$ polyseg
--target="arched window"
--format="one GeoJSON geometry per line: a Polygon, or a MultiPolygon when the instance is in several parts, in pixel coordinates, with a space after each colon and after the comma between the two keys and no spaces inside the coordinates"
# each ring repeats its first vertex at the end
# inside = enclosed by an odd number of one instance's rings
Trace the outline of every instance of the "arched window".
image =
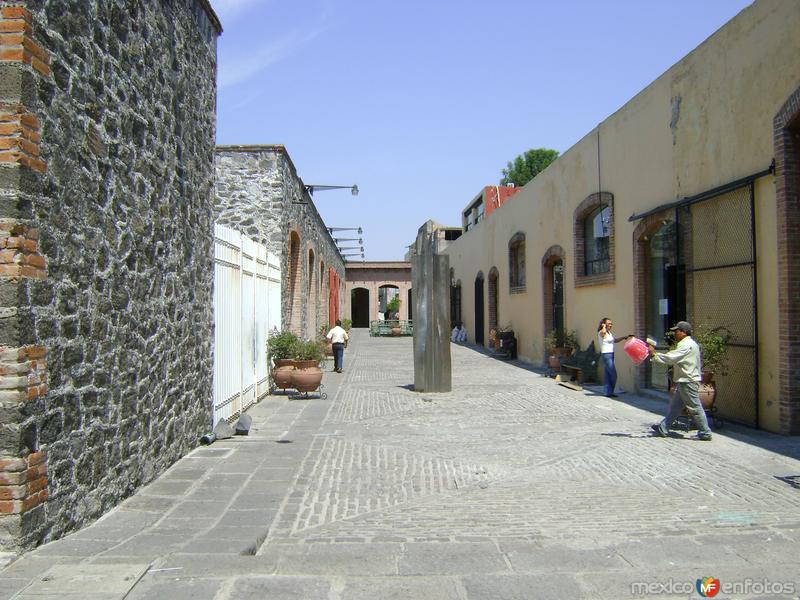
{"type": "Polygon", "coordinates": [[[509,290],[511,294],[520,293],[526,292],[526,266],[525,254],[526,250],[525,237],[524,233],[518,232],[510,239],[508,248],[509,264],[509,290]]]}
{"type": "Polygon", "coordinates": [[[578,287],[588,285],[613,283],[615,264],[614,255],[614,232],[613,195],[607,192],[600,192],[587,197],[576,209],[574,215],[575,269],[575,283],[578,287]]]}

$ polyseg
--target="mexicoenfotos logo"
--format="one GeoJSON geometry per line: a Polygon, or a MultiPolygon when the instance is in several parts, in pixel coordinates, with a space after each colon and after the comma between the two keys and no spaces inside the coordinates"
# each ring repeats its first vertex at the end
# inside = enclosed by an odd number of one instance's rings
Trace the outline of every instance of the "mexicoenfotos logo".
{"type": "Polygon", "coordinates": [[[704,577],[704,578],[696,580],[696,589],[701,597],[708,597],[710,598],[716,596],[720,590],[720,580],[713,577],[704,577]]]}
{"type": "Polygon", "coordinates": [[[792,581],[771,581],[764,578],[759,579],[747,578],[737,581],[728,581],[722,582],[716,577],[704,577],[696,580],[694,586],[691,581],[671,579],[660,581],[642,581],[632,582],[630,586],[632,595],[636,597],[650,598],[661,595],[693,596],[694,592],[698,593],[701,598],[712,598],[721,593],[723,597],[734,595],[788,595],[796,593],[796,584],[792,581]]]}

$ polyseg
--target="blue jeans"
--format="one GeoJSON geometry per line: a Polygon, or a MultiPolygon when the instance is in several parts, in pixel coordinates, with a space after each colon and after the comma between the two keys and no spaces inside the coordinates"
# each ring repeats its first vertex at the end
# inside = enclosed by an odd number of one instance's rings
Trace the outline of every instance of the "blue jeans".
{"type": "Polygon", "coordinates": [[[614,353],[603,353],[601,355],[604,367],[604,393],[606,396],[613,394],[617,379],[617,374],[614,362],[614,353]]]}
{"type": "Polygon", "coordinates": [[[685,408],[692,418],[697,426],[699,435],[710,435],[711,431],[709,427],[706,415],[699,398],[699,382],[693,381],[689,382],[677,382],[675,392],[671,395],[668,414],[662,422],[663,429],[668,430],[685,408]]]}
{"type": "Polygon", "coordinates": [[[342,369],[344,346],[344,343],[333,343],[332,347],[334,355],[334,367],[337,371],[342,369]]]}

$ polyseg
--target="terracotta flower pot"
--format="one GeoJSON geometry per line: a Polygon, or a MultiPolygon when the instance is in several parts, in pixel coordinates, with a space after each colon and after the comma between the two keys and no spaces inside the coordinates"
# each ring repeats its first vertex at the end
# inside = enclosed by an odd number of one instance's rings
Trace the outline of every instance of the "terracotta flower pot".
{"type": "Polygon", "coordinates": [[[392,336],[400,336],[402,331],[400,326],[393,326],[391,329],[392,336]]]}
{"type": "Polygon", "coordinates": [[[311,364],[296,369],[291,373],[292,387],[301,392],[310,392],[316,390],[319,386],[322,380],[323,374],[316,361],[298,361],[305,364],[309,363],[311,364]]]}
{"type": "Polygon", "coordinates": [[[292,372],[295,370],[294,361],[281,359],[283,360],[276,360],[275,365],[272,370],[271,375],[274,383],[277,388],[285,389],[292,386],[291,382],[292,376],[292,372]]]}
{"type": "Polygon", "coordinates": [[[714,383],[701,383],[699,387],[699,397],[701,404],[705,410],[710,410],[714,406],[716,395],[716,387],[714,383]]]}

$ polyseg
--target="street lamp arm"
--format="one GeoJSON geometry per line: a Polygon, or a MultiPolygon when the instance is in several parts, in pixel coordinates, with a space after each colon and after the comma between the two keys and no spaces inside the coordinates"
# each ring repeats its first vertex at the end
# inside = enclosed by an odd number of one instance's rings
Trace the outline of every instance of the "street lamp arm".
{"type": "Polygon", "coordinates": [[[306,189],[312,197],[315,191],[322,191],[338,189],[350,189],[353,196],[357,196],[359,192],[358,186],[355,184],[351,186],[323,185],[310,184],[305,186],[305,190],[306,189]]]}

